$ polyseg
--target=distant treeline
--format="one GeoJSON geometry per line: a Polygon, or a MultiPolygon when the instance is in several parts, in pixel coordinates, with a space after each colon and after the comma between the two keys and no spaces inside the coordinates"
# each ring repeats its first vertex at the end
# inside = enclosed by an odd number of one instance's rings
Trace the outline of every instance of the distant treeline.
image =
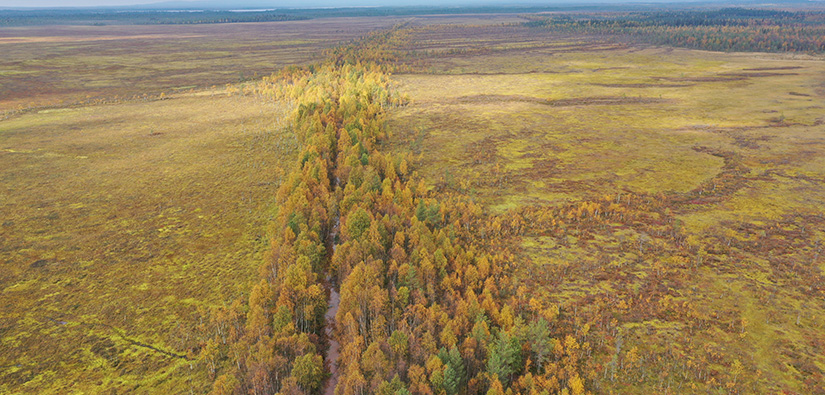
{"type": "Polygon", "coordinates": [[[293,15],[277,12],[242,12],[220,11],[181,11],[177,12],[165,11],[122,11],[62,10],[50,10],[24,11],[2,10],[0,14],[0,26],[73,25],[143,25],[166,24],[197,24],[282,21],[310,19],[306,16],[293,15]]]}
{"type": "MultiPolygon", "coordinates": [[[[259,11],[201,10],[127,9],[99,8],[43,10],[0,10],[0,26],[63,25],[106,25],[163,24],[189,24],[263,22],[339,17],[355,17],[478,14],[532,14],[544,12],[560,12],[599,15],[635,13],[635,18],[646,16],[655,20],[670,20],[676,23],[700,24],[705,23],[721,23],[719,11],[696,12],[682,11],[686,6],[696,6],[683,3],[649,5],[637,4],[544,6],[457,6],[349,7],[335,8],[279,9],[259,11]]],[[[786,18],[791,18],[797,14],[789,12],[744,10],[745,15],[731,15],[728,19],[759,18],[774,18],[777,14],[786,18]]],[[[796,4],[792,1],[785,4],[790,7],[796,4]]],[[[530,23],[541,24],[541,20],[530,23]]]]}
{"type": "MultiPolygon", "coordinates": [[[[316,9],[284,9],[242,12],[223,10],[144,10],[83,9],[65,10],[0,10],[0,26],[65,25],[106,25],[181,24],[234,23],[245,22],[263,22],[338,17],[367,17],[390,16],[429,15],[482,14],[509,13],[524,14],[562,10],[558,8],[528,6],[520,7],[483,6],[469,7],[414,6],[416,7],[359,7],[316,9]]],[[[563,10],[585,12],[595,11],[594,7],[568,7],[563,10]]]]}
{"type": "Polygon", "coordinates": [[[684,11],[607,14],[568,14],[549,17],[534,17],[523,25],[551,29],[562,32],[580,34],[614,35],[634,38],[648,43],[720,51],[813,52],[825,52],[825,12],[796,12],[735,8],[727,8],[713,11],[684,11]]]}
{"type": "Polygon", "coordinates": [[[644,6],[632,6],[619,5],[615,6],[566,6],[562,7],[532,6],[455,6],[451,7],[439,6],[415,6],[393,7],[360,7],[317,9],[292,9],[283,11],[293,15],[300,15],[314,18],[337,17],[399,16],[430,15],[492,14],[527,14],[543,12],[563,11],[576,12],[619,11],[650,10],[644,6]]]}

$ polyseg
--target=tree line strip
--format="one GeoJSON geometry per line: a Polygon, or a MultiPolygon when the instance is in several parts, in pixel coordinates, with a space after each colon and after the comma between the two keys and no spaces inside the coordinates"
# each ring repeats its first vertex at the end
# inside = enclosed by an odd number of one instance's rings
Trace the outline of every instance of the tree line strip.
{"type": "Polygon", "coordinates": [[[584,383],[578,368],[580,344],[572,337],[553,339],[551,323],[558,317],[559,308],[517,296],[508,273],[514,257],[506,247],[485,236],[490,230],[480,206],[460,196],[431,197],[425,184],[411,167],[411,158],[380,151],[380,142],[389,137],[383,118],[389,108],[405,103],[393,85],[388,72],[396,60],[388,44],[405,36],[401,26],[331,51],[330,61],[317,67],[287,69],[247,89],[247,93],[294,102],[293,130],[303,145],[299,160],[278,193],[279,209],[273,222],[270,251],[248,299],[212,314],[209,337],[200,354],[215,380],[212,393],[319,393],[323,379],[324,315],[328,303],[322,279],[329,273],[340,285],[340,307],[335,319],[335,335],[341,347],[336,394],[479,393],[503,394],[506,387],[529,393],[531,389],[567,389],[571,394],[584,394],[584,383]],[[340,230],[331,244],[326,241],[340,220],[340,230]]]}
{"type": "Polygon", "coordinates": [[[524,26],[544,28],[563,33],[628,37],[653,44],[717,51],[796,52],[822,53],[825,49],[825,13],[818,11],[784,11],[732,8],[725,8],[721,10],[640,12],[604,14],[569,14],[549,17],[537,15],[528,17],[530,21],[523,23],[524,26]]]}

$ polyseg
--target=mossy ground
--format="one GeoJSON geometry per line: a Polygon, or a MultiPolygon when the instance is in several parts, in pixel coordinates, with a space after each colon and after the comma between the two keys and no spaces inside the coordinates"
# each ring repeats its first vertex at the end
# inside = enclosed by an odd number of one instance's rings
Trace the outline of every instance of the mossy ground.
{"type": "Polygon", "coordinates": [[[190,370],[193,363],[134,343],[138,343],[183,356],[198,343],[198,309],[221,305],[240,295],[254,277],[267,243],[266,225],[284,164],[293,162],[295,143],[283,122],[288,106],[208,91],[200,95],[183,94],[167,100],[53,110],[26,114],[0,122],[0,169],[3,221],[0,253],[2,293],[2,375],[0,392],[57,393],[81,392],[86,393],[204,390],[203,369],[190,370]]]}

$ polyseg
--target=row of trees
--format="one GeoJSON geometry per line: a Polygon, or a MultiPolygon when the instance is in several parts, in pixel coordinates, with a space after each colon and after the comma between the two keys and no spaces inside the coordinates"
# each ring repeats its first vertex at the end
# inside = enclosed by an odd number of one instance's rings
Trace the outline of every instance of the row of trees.
{"type": "Polygon", "coordinates": [[[724,343],[700,342],[710,336],[741,339],[748,327],[736,308],[710,309],[691,286],[703,267],[718,267],[748,251],[769,247],[776,273],[793,279],[803,272],[813,290],[821,292],[821,279],[812,266],[794,264],[791,255],[775,255],[782,240],[782,250],[793,251],[801,237],[772,224],[747,237],[728,230],[699,237],[682,233],[676,214],[725,200],[744,185],[748,169],[736,153],[699,147],[694,149],[726,160],[722,172],[691,192],[649,195],[625,192],[551,206],[522,207],[498,216],[485,214],[479,205],[448,188],[432,193],[416,174],[411,157],[383,152],[382,143],[390,136],[383,123],[386,110],[406,102],[394,89],[388,73],[398,61],[396,47],[403,47],[404,29],[379,33],[330,52],[331,60],[322,66],[289,69],[244,89],[243,93],[294,103],[292,127],[302,147],[297,163],[278,193],[279,210],[272,224],[271,250],[250,297],[212,315],[211,338],[203,344],[202,358],[215,378],[214,393],[319,393],[326,374],[324,322],[328,288],[339,283],[341,298],[332,333],[341,346],[336,394],[434,394],[581,393],[636,387],[661,392],[690,387],[695,391],[745,391],[759,387],[757,366],[744,354],[724,350],[724,343]],[[560,248],[580,254],[573,260],[537,267],[519,249],[521,237],[551,237],[560,248]],[[563,301],[540,296],[572,285],[588,292],[563,301]],[[643,342],[637,337],[647,321],[673,324],[679,332],[648,330],[643,342]],[[381,66],[358,60],[373,59],[381,66]]]}
{"type": "MultiPolygon", "coordinates": [[[[322,354],[325,343],[323,333],[328,291],[324,280],[329,270],[339,219],[352,203],[342,197],[353,185],[380,186],[375,170],[364,171],[363,163],[379,160],[370,156],[370,148],[383,134],[379,115],[385,107],[399,103],[387,76],[374,67],[329,62],[312,70],[290,69],[255,86],[256,93],[278,100],[292,101],[295,106],[292,128],[302,147],[298,162],[278,192],[279,211],[273,223],[270,254],[260,271],[261,280],[252,290],[246,305],[236,304],[236,312],[216,314],[215,328],[225,328],[227,319],[237,321],[237,330],[225,342],[223,335],[211,340],[205,359],[232,363],[228,368],[219,369],[220,362],[211,363],[217,375],[222,370],[215,384],[215,393],[257,393],[296,392],[311,393],[318,390],[325,375],[322,354]]],[[[396,163],[402,170],[406,164],[396,163]]],[[[354,229],[350,220],[347,229],[354,229]]]]}
{"type": "Polygon", "coordinates": [[[719,51],[809,52],[825,52],[825,14],[814,12],[791,12],[737,9],[724,9],[716,11],[691,11],[619,14],[611,17],[584,15],[576,18],[568,16],[549,18],[536,17],[524,25],[547,28],[566,33],[623,36],[655,44],[719,51]]]}
{"type": "Polygon", "coordinates": [[[452,394],[560,391],[584,395],[584,382],[578,367],[589,345],[571,336],[559,336],[553,327],[560,311],[516,292],[508,274],[514,257],[507,248],[479,235],[489,231],[480,206],[460,197],[434,198],[410,166],[411,158],[380,152],[380,142],[388,137],[383,118],[386,109],[404,102],[393,89],[385,65],[363,64],[355,59],[385,58],[386,41],[395,36],[380,33],[337,50],[331,62],[308,69],[293,68],[263,81],[246,92],[295,102],[293,128],[303,147],[298,162],[278,193],[279,210],[272,225],[271,250],[248,300],[212,314],[211,337],[205,342],[201,356],[215,378],[213,393],[318,393],[324,378],[324,314],[327,304],[326,276],[340,285],[340,306],[334,323],[336,340],[342,345],[336,394],[452,394]]]}

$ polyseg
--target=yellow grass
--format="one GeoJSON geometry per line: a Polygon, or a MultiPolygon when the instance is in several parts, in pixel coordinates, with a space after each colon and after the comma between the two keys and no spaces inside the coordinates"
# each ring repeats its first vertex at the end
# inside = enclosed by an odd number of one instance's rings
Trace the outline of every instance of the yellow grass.
{"type": "Polygon", "coordinates": [[[191,362],[136,345],[132,341],[184,356],[198,343],[198,308],[221,305],[241,294],[256,274],[267,240],[265,228],[283,164],[293,162],[294,143],[281,117],[288,107],[213,92],[209,95],[183,95],[163,101],[40,111],[0,122],[0,176],[3,180],[0,263],[2,340],[0,392],[57,393],[80,392],[88,393],[142,391],[180,392],[190,388],[200,393],[207,384],[202,369],[191,371],[191,362]]]}
{"type": "MultiPolygon", "coordinates": [[[[682,284],[668,290],[676,304],[686,303],[713,318],[705,329],[687,333],[687,321],[655,317],[629,318],[638,301],[628,300],[626,307],[609,304],[608,313],[618,318],[618,331],[624,334],[623,353],[635,346],[652,355],[684,355],[673,360],[645,361],[646,367],[619,373],[625,378],[592,377],[588,383],[607,393],[650,393],[668,390],[677,393],[726,393],[730,387],[744,392],[807,391],[812,377],[822,377],[825,357],[811,345],[821,342],[825,311],[805,285],[818,282],[786,272],[793,265],[812,265],[824,274],[822,259],[812,262],[824,233],[817,223],[806,224],[805,215],[825,215],[825,91],[822,84],[825,60],[808,56],[720,53],[652,47],[628,47],[563,38],[530,45],[514,44],[507,50],[449,55],[448,51],[466,33],[462,45],[477,45],[494,40],[457,27],[448,34],[419,33],[432,48],[441,45],[439,55],[426,59],[419,72],[395,76],[413,103],[394,112],[390,120],[397,150],[420,152],[419,167],[432,186],[465,193],[484,203],[489,212],[506,216],[511,210],[530,205],[561,207],[570,202],[629,192],[648,196],[685,194],[722,174],[725,159],[694,149],[700,147],[733,154],[746,169],[741,186],[717,202],[671,208],[685,243],[656,255],[638,247],[638,240],[653,236],[623,224],[608,224],[591,231],[569,225],[552,236],[529,235],[513,239],[520,247],[516,281],[530,289],[531,295],[566,309],[571,327],[580,328],[595,296],[634,298],[658,274],[670,254],[689,255],[688,267],[667,272],[682,284]],[[685,360],[704,365],[706,376],[683,376],[685,360]],[[741,360],[746,370],[736,383],[727,375],[734,360],[741,360]],[[756,246],[778,242],[771,251],[736,246],[757,240],[756,246]],[[700,244],[711,253],[697,252],[700,244]]],[[[599,360],[609,367],[610,354],[599,360]]],[[[523,36],[512,33],[514,43],[523,36]]]]}

